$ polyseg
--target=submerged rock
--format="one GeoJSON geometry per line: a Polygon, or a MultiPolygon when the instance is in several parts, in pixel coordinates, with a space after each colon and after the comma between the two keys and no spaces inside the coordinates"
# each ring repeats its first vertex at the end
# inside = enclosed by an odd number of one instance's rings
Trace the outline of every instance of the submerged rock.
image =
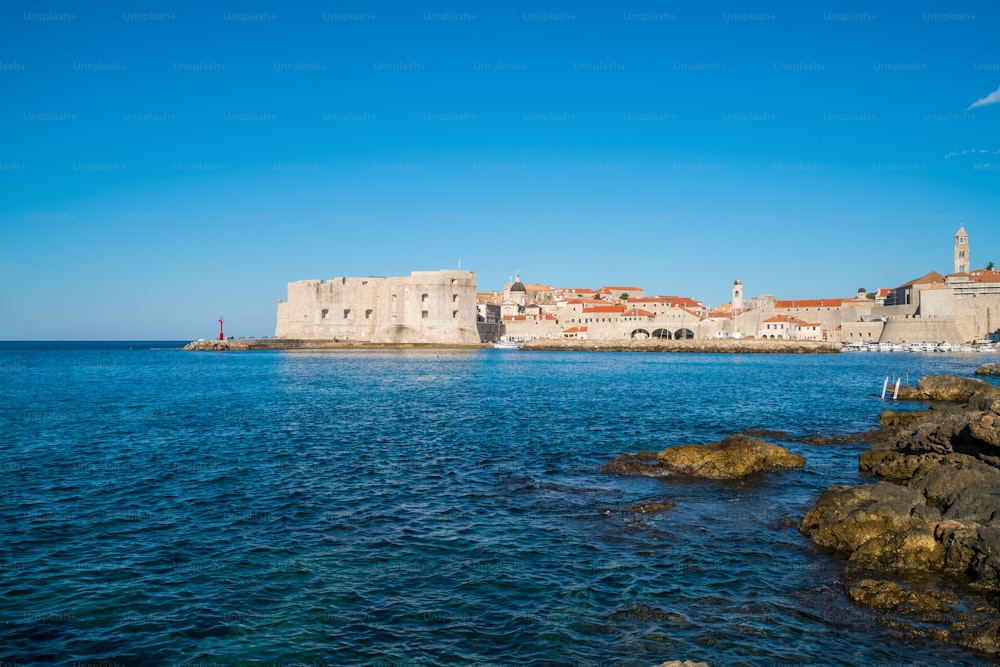
{"type": "Polygon", "coordinates": [[[659,453],[647,452],[621,455],[604,467],[604,471],[616,474],[655,476],[679,475],[715,479],[731,479],[763,471],[790,468],[799,468],[805,466],[805,459],[780,446],[743,435],[731,435],[720,441],[702,445],[681,445],[669,447],[659,453]]]}
{"type": "Polygon", "coordinates": [[[992,363],[982,365],[975,370],[975,375],[984,376],[996,376],[1000,375],[1000,364],[992,363]]]}
{"type": "Polygon", "coordinates": [[[627,509],[630,512],[646,514],[654,514],[669,510],[675,507],[675,504],[667,500],[656,501],[636,503],[628,506],[627,509]]]}

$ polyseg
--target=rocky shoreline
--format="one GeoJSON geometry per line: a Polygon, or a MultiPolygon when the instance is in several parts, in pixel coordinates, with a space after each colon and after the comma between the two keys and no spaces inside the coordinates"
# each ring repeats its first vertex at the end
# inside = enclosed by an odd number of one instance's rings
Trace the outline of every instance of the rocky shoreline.
{"type": "Polygon", "coordinates": [[[1000,387],[983,380],[942,375],[923,377],[916,386],[900,392],[900,398],[930,402],[930,410],[887,411],[880,414],[880,428],[868,434],[873,448],[860,456],[859,470],[879,480],[869,484],[830,486],[803,518],[798,529],[815,543],[846,559],[844,578],[846,593],[855,603],[872,609],[881,624],[906,632],[956,644],[993,656],[1000,656],[1000,387]]]}
{"type": "MultiPolygon", "coordinates": [[[[797,525],[800,532],[836,557],[846,559],[843,576],[844,590],[853,603],[870,609],[880,624],[901,632],[955,644],[997,659],[1000,655],[1000,386],[983,380],[943,375],[922,377],[915,387],[901,387],[899,399],[925,401],[929,409],[882,412],[878,429],[851,439],[872,443],[871,449],[860,456],[859,471],[877,480],[865,485],[830,485],[797,525]]],[[[805,466],[803,458],[779,446],[748,434],[731,435],[714,444],[673,446],[661,451],[620,455],[602,468],[609,475],[684,476],[721,480],[805,466]]],[[[674,505],[666,500],[652,511],[668,511],[674,505]]]]}

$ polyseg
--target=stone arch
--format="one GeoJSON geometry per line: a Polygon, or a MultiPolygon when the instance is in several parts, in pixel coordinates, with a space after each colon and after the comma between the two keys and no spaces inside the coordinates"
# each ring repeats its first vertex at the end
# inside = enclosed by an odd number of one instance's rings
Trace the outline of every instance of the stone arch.
{"type": "Polygon", "coordinates": [[[676,331],[674,335],[674,339],[692,339],[695,337],[694,332],[689,329],[685,328],[681,328],[676,331]]]}
{"type": "Polygon", "coordinates": [[[636,339],[648,339],[650,336],[649,332],[643,329],[639,328],[632,331],[629,338],[636,339]]]}
{"type": "Polygon", "coordinates": [[[651,335],[652,338],[667,339],[672,339],[672,334],[670,330],[662,328],[653,331],[651,335]]]}

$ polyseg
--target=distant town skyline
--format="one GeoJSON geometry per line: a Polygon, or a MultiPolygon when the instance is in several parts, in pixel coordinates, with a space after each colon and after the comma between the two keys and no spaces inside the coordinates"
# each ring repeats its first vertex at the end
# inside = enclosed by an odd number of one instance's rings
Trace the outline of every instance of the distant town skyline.
{"type": "Polygon", "coordinates": [[[290,281],[460,268],[476,271],[479,291],[500,290],[511,275],[561,288],[634,284],[653,294],[687,296],[712,306],[730,301],[733,279],[741,278],[748,296],[767,293],[786,299],[852,297],[858,288],[890,288],[931,271],[952,272],[954,234],[961,224],[969,234],[971,269],[1000,259],[1000,57],[994,45],[1000,7],[991,2],[920,2],[855,10],[836,2],[710,2],[693,5],[539,5],[526,2],[395,4],[373,0],[352,8],[281,4],[86,6],[52,10],[18,0],[0,10],[0,133],[0,339],[189,339],[211,337],[221,314],[232,336],[273,334],[275,305],[290,281]]]}

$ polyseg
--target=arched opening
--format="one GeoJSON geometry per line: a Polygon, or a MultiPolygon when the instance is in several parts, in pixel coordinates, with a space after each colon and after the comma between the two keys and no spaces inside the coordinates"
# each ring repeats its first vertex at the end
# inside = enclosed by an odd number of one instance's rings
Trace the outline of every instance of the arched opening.
{"type": "Polygon", "coordinates": [[[669,330],[660,328],[653,331],[651,337],[661,339],[672,339],[672,334],[669,330]]]}
{"type": "Polygon", "coordinates": [[[694,339],[694,332],[689,329],[685,328],[681,328],[674,333],[674,338],[679,339],[694,339]]]}
{"type": "Polygon", "coordinates": [[[635,339],[646,339],[650,337],[649,332],[643,329],[636,329],[631,332],[630,338],[635,339]]]}

